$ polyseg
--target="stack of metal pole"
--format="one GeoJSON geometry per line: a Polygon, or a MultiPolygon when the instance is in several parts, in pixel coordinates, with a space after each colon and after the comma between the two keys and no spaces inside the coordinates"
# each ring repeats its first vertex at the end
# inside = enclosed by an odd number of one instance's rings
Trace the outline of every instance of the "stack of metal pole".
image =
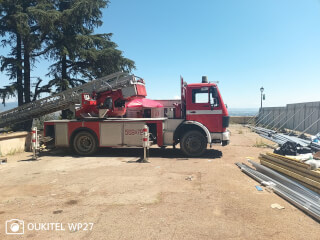
{"type": "Polygon", "coordinates": [[[311,142],[310,147],[315,151],[320,151],[320,144],[315,142],[311,142]]]}
{"type": "Polygon", "coordinates": [[[309,147],[313,149],[315,151],[320,151],[320,144],[314,143],[311,142],[311,140],[307,140],[294,136],[290,136],[285,134],[279,133],[273,130],[264,128],[262,127],[251,127],[251,129],[262,137],[274,142],[280,145],[282,145],[288,141],[296,143],[302,146],[303,147],[309,147]]]}
{"type": "Polygon", "coordinates": [[[320,195],[312,191],[300,184],[266,167],[252,161],[248,161],[256,168],[256,170],[242,163],[236,163],[237,166],[245,173],[263,185],[268,187],[272,189],[275,193],[282,197],[303,211],[312,216],[318,221],[320,221],[320,195]]]}

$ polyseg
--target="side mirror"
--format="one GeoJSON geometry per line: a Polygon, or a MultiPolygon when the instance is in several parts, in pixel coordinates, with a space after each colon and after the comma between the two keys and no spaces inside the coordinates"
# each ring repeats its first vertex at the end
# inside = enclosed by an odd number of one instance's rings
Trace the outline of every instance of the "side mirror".
{"type": "Polygon", "coordinates": [[[218,106],[219,105],[218,101],[219,97],[217,88],[213,87],[210,88],[211,96],[210,102],[211,104],[211,110],[213,110],[213,108],[218,106]],[[211,102],[212,101],[214,102],[211,102]]]}
{"type": "Polygon", "coordinates": [[[216,88],[212,87],[211,90],[212,98],[214,99],[218,97],[218,92],[216,88]]]}
{"type": "Polygon", "coordinates": [[[211,110],[213,110],[216,105],[217,107],[217,98],[213,98],[213,103],[209,104],[211,105],[211,110]]]}

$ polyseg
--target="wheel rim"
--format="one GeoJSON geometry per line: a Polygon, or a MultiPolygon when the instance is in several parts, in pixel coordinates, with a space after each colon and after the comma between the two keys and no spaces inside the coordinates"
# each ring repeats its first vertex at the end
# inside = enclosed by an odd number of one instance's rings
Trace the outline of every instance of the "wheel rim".
{"type": "Polygon", "coordinates": [[[91,150],[93,146],[93,141],[90,137],[86,136],[80,136],[77,140],[76,145],[79,151],[83,152],[87,152],[91,150]]]}
{"type": "Polygon", "coordinates": [[[186,146],[189,152],[193,153],[201,151],[202,147],[202,144],[200,140],[197,136],[193,135],[189,136],[186,140],[186,146]]]}

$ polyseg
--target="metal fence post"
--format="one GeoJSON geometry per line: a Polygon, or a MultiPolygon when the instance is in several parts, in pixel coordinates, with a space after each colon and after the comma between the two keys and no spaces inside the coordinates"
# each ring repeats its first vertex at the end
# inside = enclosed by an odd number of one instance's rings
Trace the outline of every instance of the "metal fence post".
{"type": "Polygon", "coordinates": [[[149,143],[149,129],[147,125],[144,125],[142,138],[143,144],[143,157],[137,161],[143,163],[147,163],[149,162],[148,159],[149,143]]]}
{"type": "Polygon", "coordinates": [[[31,145],[33,153],[32,160],[37,160],[37,153],[38,143],[39,145],[38,140],[37,127],[33,127],[32,130],[32,137],[31,139],[32,143],[31,145]]]}

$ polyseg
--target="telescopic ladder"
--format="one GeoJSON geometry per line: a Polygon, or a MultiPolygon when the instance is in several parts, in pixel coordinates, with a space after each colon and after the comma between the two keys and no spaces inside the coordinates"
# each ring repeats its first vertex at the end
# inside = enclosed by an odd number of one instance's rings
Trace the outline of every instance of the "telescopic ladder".
{"type": "Polygon", "coordinates": [[[29,120],[51,113],[58,111],[67,109],[72,105],[81,103],[81,93],[90,93],[95,92],[97,93],[127,87],[136,83],[143,84],[143,82],[139,81],[137,77],[123,72],[118,72],[113,74],[100,78],[91,81],[80,86],[75,87],[42,99],[37,100],[23,105],[19,107],[3,112],[0,112],[0,127],[4,127],[9,124],[12,124],[29,120]]]}

